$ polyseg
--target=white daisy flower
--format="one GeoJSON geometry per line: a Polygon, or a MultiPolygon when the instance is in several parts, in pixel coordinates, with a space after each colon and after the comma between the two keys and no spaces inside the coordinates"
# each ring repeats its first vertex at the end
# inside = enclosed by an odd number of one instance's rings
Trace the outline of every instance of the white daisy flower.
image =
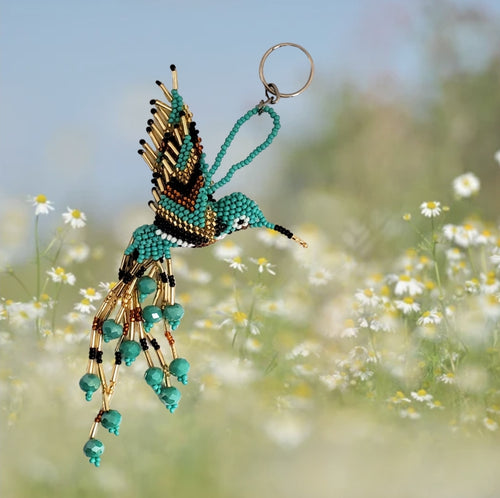
{"type": "Polygon", "coordinates": [[[500,150],[498,150],[494,155],[494,157],[497,162],[500,166],[500,150]]]}
{"type": "Polygon", "coordinates": [[[272,275],[276,275],[276,274],[272,268],[276,267],[270,263],[266,258],[262,257],[261,257],[257,259],[253,258],[250,258],[250,261],[258,265],[258,269],[259,273],[263,273],[265,271],[272,275]]]}
{"type": "Polygon", "coordinates": [[[79,293],[85,298],[89,300],[91,302],[101,299],[102,295],[97,290],[96,292],[95,288],[90,287],[85,289],[80,289],[79,293]]]}
{"type": "Polygon", "coordinates": [[[247,270],[247,266],[246,265],[242,263],[242,260],[240,256],[233,256],[235,257],[231,258],[224,259],[225,262],[229,263],[230,268],[237,270],[241,272],[247,270]]]}
{"type": "Polygon", "coordinates": [[[479,178],[472,173],[466,173],[456,177],[453,181],[453,188],[455,195],[459,198],[467,198],[473,195],[478,193],[480,188],[480,182],[479,178]]]}
{"type": "Polygon", "coordinates": [[[222,260],[231,259],[241,255],[242,249],[238,246],[231,240],[223,240],[214,246],[214,254],[216,258],[222,260]]]}
{"type": "Polygon", "coordinates": [[[433,400],[426,403],[426,406],[432,410],[442,410],[445,408],[439,400],[433,400]]]}
{"type": "Polygon", "coordinates": [[[491,431],[496,431],[498,428],[498,424],[496,421],[489,417],[485,417],[484,419],[483,417],[483,424],[485,427],[487,429],[491,431]]]}
{"type": "Polygon", "coordinates": [[[425,287],[423,283],[418,281],[406,274],[402,274],[396,278],[396,284],[394,289],[394,293],[399,296],[405,294],[409,294],[410,296],[414,296],[422,294],[425,287]]]}
{"type": "Polygon", "coordinates": [[[414,301],[415,300],[411,297],[406,297],[401,300],[395,300],[394,303],[397,309],[401,311],[404,315],[409,314],[413,312],[417,312],[420,311],[420,304],[414,301]]]}
{"type": "Polygon", "coordinates": [[[374,293],[373,288],[367,288],[362,290],[358,289],[355,295],[356,300],[363,306],[368,307],[376,307],[380,302],[380,298],[374,293]]]}
{"type": "Polygon", "coordinates": [[[85,226],[86,222],[86,217],[85,213],[77,209],[72,209],[68,207],[66,212],[62,214],[63,219],[65,224],[69,224],[74,228],[81,228],[85,226]]]}
{"type": "Polygon", "coordinates": [[[80,241],[80,243],[70,246],[67,250],[66,254],[66,258],[68,263],[75,262],[79,262],[77,263],[83,262],[89,258],[90,252],[90,247],[86,244],[80,241]]]}
{"type": "Polygon", "coordinates": [[[249,337],[245,342],[244,346],[247,351],[252,352],[259,352],[262,348],[262,344],[257,338],[253,337],[249,337]]]}
{"type": "Polygon", "coordinates": [[[35,208],[35,215],[45,214],[49,214],[50,210],[54,210],[53,203],[47,199],[47,198],[44,194],[40,194],[34,197],[29,197],[28,200],[35,208]]]}
{"type": "Polygon", "coordinates": [[[75,304],[74,308],[75,310],[80,312],[81,313],[88,314],[96,310],[95,306],[91,304],[90,300],[87,298],[83,298],[80,302],[75,304]]]}
{"type": "Polygon", "coordinates": [[[446,251],[446,256],[449,261],[455,261],[453,262],[459,261],[464,258],[464,254],[462,252],[459,248],[454,247],[447,250],[446,251]]]}
{"type": "Polygon", "coordinates": [[[107,293],[116,285],[116,282],[112,281],[110,282],[100,282],[99,284],[99,288],[103,291],[107,293]]]}
{"type": "Polygon", "coordinates": [[[454,236],[454,242],[460,246],[465,248],[475,244],[477,240],[479,234],[477,229],[471,224],[468,223],[457,227],[454,236]]]}
{"type": "Polygon", "coordinates": [[[331,280],[332,276],[331,272],[324,268],[320,268],[313,270],[311,270],[308,276],[308,280],[311,285],[315,286],[319,286],[327,284],[331,280]]]}
{"type": "Polygon", "coordinates": [[[322,375],[318,378],[328,390],[332,391],[337,389],[342,390],[347,387],[347,375],[344,373],[335,372],[335,373],[327,375],[322,375]]]}
{"type": "Polygon", "coordinates": [[[432,400],[433,396],[424,389],[420,389],[417,391],[413,391],[410,393],[412,398],[420,402],[428,402],[432,400]]]}
{"type": "Polygon", "coordinates": [[[443,227],[443,234],[446,239],[450,241],[454,241],[458,228],[456,225],[450,224],[445,224],[443,227]]]}
{"type": "Polygon", "coordinates": [[[443,317],[441,312],[435,309],[431,309],[433,310],[428,310],[423,313],[422,314],[417,321],[417,325],[421,326],[424,325],[436,325],[441,323],[443,317]]]}
{"type": "Polygon", "coordinates": [[[441,205],[439,201],[429,201],[427,202],[423,202],[420,206],[421,214],[425,216],[426,217],[433,218],[439,216],[441,212],[441,205]]]}
{"type": "Polygon", "coordinates": [[[88,320],[86,316],[76,311],[73,311],[68,313],[63,317],[68,323],[73,324],[88,320]]]}
{"type": "Polygon", "coordinates": [[[402,391],[397,391],[395,395],[387,399],[387,401],[393,404],[411,403],[411,400],[407,397],[406,397],[402,391]]]}
{"type": "Polygon", "coordinates": [[[348,318],[345,322],[345,327],[342,331],[340,335],[343,338],[350,338],[357,337],[359,331],[355,324],[354,320],[348,318]]]}
{"type": "Polygon", "coordinates": [[[454,384],[455,382],[455,377],[454,373],[450,372],[449,372],[442,374],[437,377],[437,380],[445,384],[454,384]]]}
{"type": "Polygon", "coordinates": [[[64,283],[69,285],[73,285],[76,281],[76,277],[71,273],[66,271],[61,267],[56,268],[52,267],[47,273],[53,282],[60,283],[58,282],[64,283]]]}
{"type": "Polygon", "coordinates": [[[422,416],[414,408],[410,406],[410,407],[400,410],[400,416],[403,418],[407,418],[411,420],[416,420],[420,418],[422,416]]]}

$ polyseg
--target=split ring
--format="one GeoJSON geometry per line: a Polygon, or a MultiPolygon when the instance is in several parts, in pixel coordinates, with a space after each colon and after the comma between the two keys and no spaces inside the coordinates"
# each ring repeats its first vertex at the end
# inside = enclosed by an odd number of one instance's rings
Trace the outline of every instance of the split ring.
{"type": "Polygon", "coordinates": [[[312,57],[306,49],[300,45],[288,42],[284,42],[276,45],[267,50],[261,60],[259,67],[259,76],[266,90],[266,96],[270,93],[276,97],[276,102],[280,98],[287,98],[294,97],[298,95],[308,88],[312,80],[314,73],[314,63],[312,57]],[[296,91],[291,93],[281,93],[276,85],[276,84],[267,82],[264,75],[264,67],[267,57],[275,50],[285,46],[290,46],[300,49],[307,57],[310,64],[310,70],[308,78],[303,87],[296,91]]]}

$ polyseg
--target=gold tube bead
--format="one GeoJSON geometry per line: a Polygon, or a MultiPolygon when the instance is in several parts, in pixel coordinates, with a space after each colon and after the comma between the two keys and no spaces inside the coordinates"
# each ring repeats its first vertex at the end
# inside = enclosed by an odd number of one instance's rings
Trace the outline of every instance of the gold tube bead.
{"type": "Polygon", "coordinates": [[[148,126],[148,128],[147,132],[150,138],[156,149],[159,149],[160,147],[160,140],[158,140],[151,126],[148,126]]]}
{"type": "Polygon", "coordinates": [[[152,172],[155,172],[156,170],[156,164],[155,164],[152,162],[150,160],[147,154],[143,151],[140,155],[146,163],[149,168],[150,168],[152,172]]]}
{"type": "Polygon", "coordinates": [[[89,435],[89,439],[94,439],[97,433],[99,422],[95,421],[94,421],[91,427],[91,429],[89,435]]]}
{"type": "Polygon", "coordinates": [[[160,87],[166,97],[169,102],[171,102],[173,97],[169,91],[162,82],[158,81],[157,82],[158,86],[160,87]]]}
{"type": "Polygon", "coordinates": [[[153,187],[151,191],[154,199],[157,203],[160,201],[160,195],[156,187],[153,187]]]}
{"type": "Polygon", "coordinates": [[[170,111],[167,112],[164,108],[160,107],[156,107],[156,113],[153,114],[156,121],[160,126],[159,126],[164,132],[169,128],[171,127],[171,124],[169,123],[170,111]]]}
{"type": "Polygon", "coordinates": [[[178,77],[177,72],[175,68],[175,66],[173,66],[172,73],[172,89],[178,90],[178,77]]]}
{"type": "Polygon", "coordinates": [[[152,116],[153,114],[153,120],[155,124],[161,132],[162,136],[164,134],[167,128],[168,124],[168,118],[162,111],[157,109],[153,109],[152,116]]]}
{"type": "Polygon", "coordinates": [[[160,108],[168,113],[170,113],[172,109],[169,105],[159,100],[155,99],[155,104],[158,109],[160,109],[160,108]]]}
{"type": "Polygon", "coordinates": [[[183,130],[183,132],[185,136],[189,135],[189,130],[186,117],[185,115],[182,115],[180,119],[183,130]]]}
{"type": "Polygon", "coordinates": [[[172,131],[173,134],[176,139],[179,146],[182,147],[183,140],[180,134],[179,129],[174,127],[172,131]]]}

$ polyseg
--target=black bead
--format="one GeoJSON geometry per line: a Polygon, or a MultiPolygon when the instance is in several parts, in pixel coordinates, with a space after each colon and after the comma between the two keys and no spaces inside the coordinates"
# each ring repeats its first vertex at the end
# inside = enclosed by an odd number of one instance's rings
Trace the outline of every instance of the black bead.
{"type": "Polygon", "coordinates": [[[115,364],[120,365],[122,362],[122,355],[121,351],[115,351],[115,364]]]}
{"type": "Polygon", "coordinates": [[[99,350],[98,350],[96,354],[96,360],[98,364],[102,363],[103,361],[102,356],[103,358],[103,352],[99,350]]]}
{"type": "Polygon", "coordinates": [[[165,272],[161,272],[160,274],[160,278],[163,283],[167,283],[168,282],[168,278],[165,272]]]}
{"type": "Polygon", "coordinates": [[[91,360],[95,360],[96,358],[96,356],[97,348],[93,347],[90,347],[89,352],[89,359],[91,360]]]}
{"type": "Polygon", "coordinates": [[[152,345],[155,350],[159,350],[160,348],[160,346],[155,338],[153,338],[152,337],[151,342],[152,345]]]}
{"type": "Polygon", "coordinates": [[[147,340],[145,338],[141,338],[139,342],[144,352],[145,351],[149,349],[148,343],[147,345],[147,340]]]}
{"type": "Polygon", "coordinates": [[[174,275],[168,275],[169,286],[171,287],[175,287],[176,283],[175,284],[175,279],[174,275]]]}

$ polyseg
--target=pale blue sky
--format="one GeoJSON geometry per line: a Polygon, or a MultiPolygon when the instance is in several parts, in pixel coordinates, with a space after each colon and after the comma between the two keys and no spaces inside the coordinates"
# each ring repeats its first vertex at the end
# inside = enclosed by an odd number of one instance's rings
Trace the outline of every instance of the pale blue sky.
{"type": "MultiPolygon", "coordinates": [[[[258,64],[265,50],[278,42],[291,41],[304,45],[315,58],[316,78],[310,89],[300,97],[279,103],[275,108],[283,119],[283,142],[299,136],[305,122],[309,133],[314,133],[319,96],[324,95],[330,87],[349,79],[366,87],[386,79],[406,89],[423,81],[421,56],[425,33],[422,23],[422,2],[405,0],[216,1],[116,0],[102,1],[12,0],[4,3],[1,14],[0,143],[2,154],[2,175],[0,194],[3,198],[43,193],[63,207],[67,204],[90,211],[106,209],[103,216],[112,216],[108,208],[113,200],[119,208],[130,200],[146,203],[149,198],[149,171],[136,153],[139,139],[145,137],[145,122],[149,117],[149,99],[160,96],[154,80],[161,79],[170,85],[169,65],[175,62],[179,71],[180,91],[194,114],[210,162],[234,121],[262,98],[263,90],[258,77],[258,64]]],[[[270,79],[282,79],[286,91],[300,84],[307,68],[300,55],[284,51],[269,58],[270,79]]],[[[270,128],[268,122],[251,124],[236,149],[243,150],[270,128]]],[[[452,3],[487,7],[494,17],[500,15],[500,1],[457,1],[452,3]]],[[[268,168],[278,159],[271,153],[259,160],[268,168]]]]}

